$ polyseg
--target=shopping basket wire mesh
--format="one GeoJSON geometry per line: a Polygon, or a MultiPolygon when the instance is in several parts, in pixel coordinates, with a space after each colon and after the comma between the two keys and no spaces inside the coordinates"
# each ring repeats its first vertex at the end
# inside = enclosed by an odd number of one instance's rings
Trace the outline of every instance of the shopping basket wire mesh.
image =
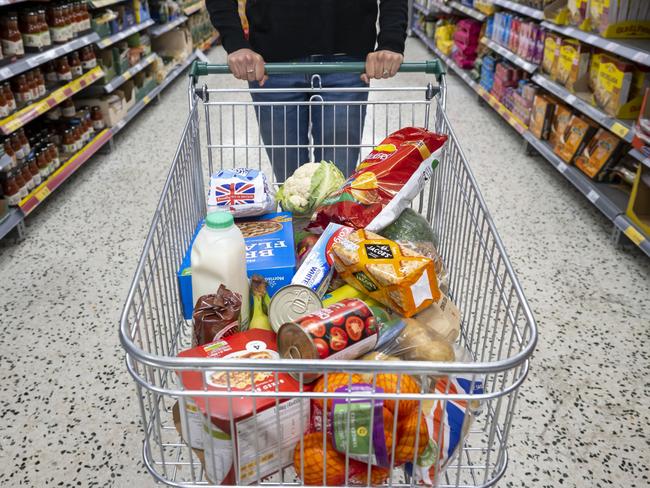
{"type": "MultiPolygon", "coordinates": [[[[301,485],[307,470],[314,471],[313,459],[306,459],[304,426],[311,410],[310,401],[320,398],[327,418],[328,403],[324,399],[338,398],[393,402],[396,410],[417,403],[418,425],[424,416],[433,403],[446,412],[451,405],[465,411],[462,445],[445,460],[433,455],[437,485],[448,487],[477,487],[494,485],[505,471],[508,461],[506,448],[519,387],[525,379],[537,337],[536,324],[444,109],[446,86],[436,61],[403,66],[403,71],[435,72],[427,86],[357,88],[368,92],[368,101],[356,102],[352,114],[365,114],[365,121],[347,119],[346,124],[360,124],[364,133],[356,145],[362,157],[389,133],[408,125],[422,126],[449,135],[441,160],[425,190],[411,205],[427,218],[440,240],[439,249],[449,273],[449,294],[463,314],[459,347],[468,353],[459,363],[416,362],[229,360],[177,358],[179,352],[191,346],[192,323],[183,319],[176,274],[200,219],[205,215],[206,182],[214,169],[247,166],[261,169],[278,184],[282,182],[287,162],[270,160],[275,153],[266,149],[287,148],[286,141],[262,141],[256,120],[265,104],[251,102],[251,90],[197,88],[198,77],[210,73],[227,73],[226,66],[193,67],[189,115],[147,237],[121,319],[120,338],[126,352],[126,365],[135,382],[144,435],[143,459],[154,479],[170,486],[221,486],[223,470],[232,464],[235,484],[301,485]],[[277,376],[289,372],[300,381],[296,392],[248,390],[246,398],[273,399],[275,409],[263,415],[255,409],[248,423],[236,423],[233,406],[243,394],[232,389],[232,382],[264,375],[277,376]],[[346,372],[350,385],[357,373],[375,388],[387,373],[397,377],[397,393],[320,393],[310,391],[303,379],[308,372],[323,373],[327,385],[336,372],[346,372]],[[193,431],[197,410],[192,398],[219,398],[227,407],[230,421],[220,429],[232,433],[218,438],[229,447],[232,459],[206,441],[203,450],[195,449],[197,435],[212,435],[209,422],[193,431]],[[204,387],[194,390],[185,389],[178,374],[189,371],[201,372],[204,387]],[[226,372],[227,392],[207,389],[206,374],[226,372]],[[288,426],[286,408],[281,415],[279,405],[291,405],[298,427],[288,426]],[[430,378],[445,379],[442,390],[425,388],[430,378]],[[419,381],[419,390],[406,390],[407,374],[419,381]],[[468,389],[455,388],[460,380],[470,384],[468,389]],[[299,462],[293,469],[294,443],[299,462]]],[[[364,476],[352,471],[353,460],[347,448],[341,465],[337,467],[329,450],[316,461],[323,480],[316,485],[383,484],[393,486],[413,486],[420,481],[398,463],[393,445],[387,479],[377,480],[369,465],[364,476]],[[340,467],[340,479],[334,484],[330,476],[340,467]]],[[[362,63],[343,63],[324,65],[268,65],[269,72],[301,72],[308,78],[304,101],[296,103],[306,108],[349,108],[328,100],[328,88],[321,88],[327,73],[338,71],[363,71],[362,63]]],[[[313,136],[301,146],[312,153],[320,147],[346,148],[349,140],[319,145],[313,136]]],[[[450,441],[447,430],[439,428],[435,442],[442,453],[450,441]]],[[[414,463],[421,444],[430,442],[415,427],[414,463]]],[[[287,111],[287,104],[267,103],[273,111],[287,111]]],[[[398,416],[396,411],[391,433],[395,440],[398,416]]],[[[405,81],[412,75],[399,74],[405,81]]]]}

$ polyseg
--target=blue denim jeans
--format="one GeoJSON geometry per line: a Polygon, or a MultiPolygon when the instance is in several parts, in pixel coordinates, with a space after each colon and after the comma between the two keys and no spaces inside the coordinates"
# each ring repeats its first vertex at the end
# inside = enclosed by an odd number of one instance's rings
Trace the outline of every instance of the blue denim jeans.
{"type": "MultiPolygon", "coordinates": [[[[274,101],[274,105],[254,105],[262,137],[277,180],[283,181],[294,172],[296,168],[306,162],[323,160],[333,161],[347,177],[354,169],[358,158],[366,110],[368,91],[352,92],[328,92],[316,93],[310,90],[312,86],[312,74],[270,75],[263,89],[288,88],[296,91],[280,92],[273,91],[252,93],[253,103],[274,101]],[[313,147],[313,159],[309,152],[309,147],[313,147]],[[315,104],[309,105],[304,103],[311,100],[315,104]],[[335,145],[352,147],[330,147],[335,145]],[[284,147],[271,147],[267,146],[288,146],[284,147]]],[[[320,75],[320,88],[347,88],[368,87],[361,80],[358,73],[335,73],[320,75]]],[[[346,56],[312,56],[295,61],[299,62],[320,61],[359,61],[359,59],[346,56]]],[[[250,88],[259,88],[257,82],[250,82],[250,88]]],[[[317,78],[313,86],[319,87],[317,78]]]]}

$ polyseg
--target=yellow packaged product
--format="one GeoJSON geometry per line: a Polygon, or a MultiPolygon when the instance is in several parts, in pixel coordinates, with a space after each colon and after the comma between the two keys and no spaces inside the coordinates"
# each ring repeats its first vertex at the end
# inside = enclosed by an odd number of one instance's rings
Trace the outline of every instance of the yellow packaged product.
{"type": "Polygon", "coordinates": [[[542,68],[543,72],[550,76],[551,79],[555,79],[557,74],[558,61],[562,39],[561,37],[553,34],[547,34],[544,41],[544,52],[542,64],[542,68]]]}
{"type": "Polygon", "coordinates": [[[603,169],[611,165],[617,157],[621,144],[621,140],[613,134],[601,128],[591,140],[579,156],[576,157],[575,164],[581,171],[591,178],[596,178],[603,169]]]}
{"type": "Polygon", "coordinates": [[[548,97],[542,94],[534,97],[529,126],[529,131],[539,139],[543,140],[548,139],[552,120],[555,107],[555,103],[548,97]]]}
{"type": "Polygon", "coordinates": [[[560,55],[558,60],[557,77],[558,81],[571,91],[574,91],[574,86],[576,82],[587,74],[589,67],[589,52],[586,46],[581,44],[580,41],[569,39],[564,39],[560,48],[560,55]]]}
{"type": "Polygon", "coordinates": [[[570,109],[564,105],[558,104],[555,109],[553,120],[549,137],[549,141],[552,147],[556,146],[563,136],[566,128],[571,120],[572,113],[570,109]]]}
{"type": "Polygon", "coordinates": [[[592,93],[595,92],[598,82],[598,77],[600,65],[601,58],[604,54],[600,52],[594,52],[591,56],[590,60],[589,73],[589,82],[588,86],[592,93]]]}
{"type": "Polygon", "coordinates": [[[554,148],[554,152],[567,163],[570,163],[575,155],[580,152],[591,135],[595,131],[595,127],[588,121],[577,115],[573,115],[562,137],[558,141],[554,148]]]}
{"type": "Polygon", "coordinates": [[[616,116],[619,108],[625,104],[629,99],[635,68],[634,64],[626,62],[618,58],[607,54],[603,54],[600,60],[597,84],[594,91],[594,96],[599,106],[610,116],[616,116]]]}
{"type": "Polygon", "coordinates": [[[361,229],[351,233],[334,244],[331,249],[335,267],[338,273],[347,283],[404,316],[409,317],[423,310],[441,298],[433,261],[395,242],[368,231],[361,229]]]}

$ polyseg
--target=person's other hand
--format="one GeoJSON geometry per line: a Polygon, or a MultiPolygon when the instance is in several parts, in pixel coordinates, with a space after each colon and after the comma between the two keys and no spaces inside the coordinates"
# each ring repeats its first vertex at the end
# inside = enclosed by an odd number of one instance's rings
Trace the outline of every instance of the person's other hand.
{"type": "Polygon", "coordinates": [[[371,79],[386,79],[394,76],[398,70],[403,61],[403,55],[398,53],[387,50],[380,50],[368,54],[366,59],[365,72],[361,75],[361,79],[367,84],[369,84],[371,79]]]}
{"type": "Polygon", "coordinates": [[[228,65],[235,78],[247,81],[258,81],[262,87],[268,78],[265,74],[265,63],[263,57],[252,50],[244,48],[233,52],[229,54],[227,59],[228,65]]]}

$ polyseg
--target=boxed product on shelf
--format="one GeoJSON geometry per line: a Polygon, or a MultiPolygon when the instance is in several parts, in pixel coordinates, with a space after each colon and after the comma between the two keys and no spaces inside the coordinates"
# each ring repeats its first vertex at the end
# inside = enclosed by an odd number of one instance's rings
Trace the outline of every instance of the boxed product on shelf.
{"type": "Polygon", "coordinates": [[[98,34],[102,38],[107,37],[111,35],[114,29],[118,27],[112,28],[111,24],[116,23],[117,19],[117,15],[114,11],[110,10],[101,10],[103,11],[93,12],[93,16],[91,20],[91,26],[92,30],[98,34]]]}
{"type": "Polygon", "coordinates": [[[127,112],[127,106],[124,93],[119,89],[110,94],[98,97],[78,99],[77,101],[80,105],[97,106],[100,108],[103,118],[106,127],[113,127],[125,117],[127,112]]]}
{"type": "Polygon", "coordinates": [[[542,70],[550,79],[554,80],[557,76],[558,62],[560,54],[560,48],[562,44],[562,37],[548,32],[545,37],[542,65],[542,70]]]}
{"type": "Polygon", "coordinates": [[[570,163],[576,154],[580,153],[588,141],[598,128],[595,124],[588,119],[578,115],[573,115],[566,127],[563,133],[558,140],[554,148],[554,153],[567,163],[570,163]]]}
{"type": "Polygon", "coordinates": [[[586,78],[588,76],[590,53],[590,48],[579,41],[572,39],[563,39],[560,49],[560,55],[558,60],[557,77],[557,81],[562,84],[570,91],[575,91],[576,86],[586,87],[587,83],[586,78]]]}
{"type": "Polygon", "coordinates": [[[129,50],[128,44],[125,42],[121,42],[111,48],[110,49],[113,55],[113,63],[117,76],[122,74],[129,69],[131,65],[130,61],[129,50]]]}
{"type": "Polygon", "coordinates": [[[557,145],[558,141],[562,138],[573,114],[570,108],[563,104],[556,103],[549,136],[549,142],[553,148],[557,145]]]}
{"type": "Polygon", "coordinates": [[[150,19],[151,17],[148,1],[146,0],[133,0],[133,9],[136,23],[141,23],[146,21],[150,19]]]}
{"type": "Polygon", "coordinates": [[[620,155],[622,144],[621,140],[616,136],[603,128],[600,128],[576,158],[575,165],[584,173],[592,179],[599,179],[599,175],[613,165],[620,155]]]}
{"type": "Polygon", "coordinates": [[[569,12],[569,23],[577,27],[582,30],[589,30],[589,25],[588,8],[589,0],[568,0],[567,5],[569,12]]]}
{"type": "Polygon", "coordinates": [[[491,91],[494,81],[494,74],[496,67],[496,58],[489,55],[487,55],[482,58],[481,75],[479,83],[486,91],[491,91]]]}
{"type": "Polygon", "coordinates": [[[606,38],[650,38],[650,3],[646,0],[627,0],[623,1],[605,0],[589,0],[587,12],[589,25],[593,31],[606,38]]]}
{"type": "Polygon", "coordinates": [[[435,33],[435,40],[436,46],[442,53],[446,55],[450,55],[454,45],[453,37],[456,27],[455,25],[445,20],[442,20],[437,27],[435,33]]]}
{"type": "Polygon", "coordinates": [[[192,39],[189,31],[185,28],[180,28],[168,32],[154,39],[152,45],[154,51],[164,58],[169,58],[177,60],[184,60],[191,54],[193,49],[192,44],[192,39]]]}
{"type": "Polygon", "coordinates": [[[589,75],[588,86],[589,90],[593,93],[596,89],[598,82],[598,77],[600,66],[600,61],[603,53],[597,50],[592,53],[590,58],[589,75]]]}
{"type": "Polygon", "coordinates": [[[650,236],[650,169],[644,164],[639,164],[628,204],[626,211],[626,215],[644,232],[646,236],[650,236]]]}
{"type": "Polygon", "coordinates": [[[646,158],[650,156],[650,89],[646,89],[638,117],[635,126],[634,137],[632,143],[633,147],[643,154],[646,158]]]}
{"type": "Polygon", "coordinates": [[[536,137],[541,140],[545,140],[549,138],[550,131],[556,104],[555,103],[552,98],[544,94],[537,94],[534,98],[532,103],[531,114],[528,127],[530,132],[536,137]]]}
{"type": "Polygon", "coordinates": [[[117,71],[115,67],[115,62],[112,49],[105,49],[97,53],[97,58],[98,62],[104,73],[104,82],[107,83],[111,81],[117,75],[117,71]]]}
{"type": "Polygon", "coordinates": [[[636,66],[632,63],[623,60],[612,55],[603,53],[600,58],[598,74],[594,91],[594,98],[599,107],[607,114],[614,117],[618,116],[620,110],[626,111],[623,106],[628,102],[632,87],[632,83],[636,66]]]}
{"type": "Polygon", "coordinates": [[[137,102],[143,99],[145,95],[146,95],[158,85],[156,78],[151,66],[146,69],[136,74],[133,79],[135,90],[135,98],[136,102],[137,102]]]}

